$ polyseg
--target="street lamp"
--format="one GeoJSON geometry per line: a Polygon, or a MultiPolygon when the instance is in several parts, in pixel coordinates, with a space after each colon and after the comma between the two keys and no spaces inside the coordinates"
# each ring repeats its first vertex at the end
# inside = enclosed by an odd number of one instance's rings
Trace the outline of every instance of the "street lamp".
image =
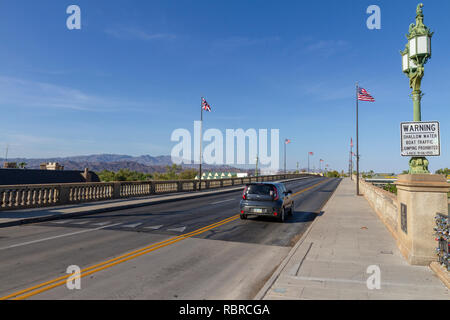
{"type": "MultiPolygon", "coordinates": [[[[413,107],[413,121],[417,122],[421,122],[421,99],[422,95],[421,88],[421,81],[424,75],[424,66],[431,57],[431,39],[433,35],[429,28],[423,24],[424,17],[422,9],[423,5],[422,3],[417,6],[416,13],[416,24],[410,24],[408,33],[406,36],[408,42],[405,46],[405,50],[400,52],[402,56],[402,71],[407,75],[410,80],[410,88],[414,90],[412,91],[413,107]]],[[[414,174],[429,173],[428,168],[429,161],[424,157],[412,157],[409,162],[409,173],[414,174]]]]}

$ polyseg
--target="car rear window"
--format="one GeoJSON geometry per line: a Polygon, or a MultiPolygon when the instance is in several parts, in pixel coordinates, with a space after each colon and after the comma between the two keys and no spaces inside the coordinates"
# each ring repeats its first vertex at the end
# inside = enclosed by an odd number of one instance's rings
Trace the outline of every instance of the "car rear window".
{"type": "Polygon", "coordinates": [[[253,185],[249,185],[247,189],[247,194],[268,195],[272,195],[274,188],[275,187],[271,185],[259,184],[255,184],[253,185]]]}

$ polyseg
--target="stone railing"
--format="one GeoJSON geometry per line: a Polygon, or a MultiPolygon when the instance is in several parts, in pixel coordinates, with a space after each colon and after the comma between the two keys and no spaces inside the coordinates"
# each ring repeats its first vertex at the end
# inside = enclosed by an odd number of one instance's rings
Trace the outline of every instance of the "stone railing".
{"type": "MultiPolygon", "coordinates": [[[[199,190],[199,180],[153,181],[131,182],[80,183],[58,184],[30,185],[20,185],[0,186],[0,210],[8,210],[52,206],[106,200],[136,197],[178,192],[194,192],[199,190]]],[[[309,174],[281,174],[277,175],[272,175],[253,177],[220,179],[214,180],[202,180],[201,185],[202,190],[241,185],[252,182],[258,182],[273,181],[285,179],[292,179],[307,176],[309,174]]]]}
{"type": "Polygon", "coordinates": [[[364,196],[380,218],[389,230],[394,234],[398,231],[398,219],[397,217],[398,213],[398,203],[396,195],[361,179],[360,180],[360,193],[364,195],[364,196]]]}

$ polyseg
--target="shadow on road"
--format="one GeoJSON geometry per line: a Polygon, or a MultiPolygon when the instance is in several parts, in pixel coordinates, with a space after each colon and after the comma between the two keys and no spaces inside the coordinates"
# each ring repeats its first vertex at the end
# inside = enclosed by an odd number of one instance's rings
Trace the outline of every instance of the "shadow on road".
{"type": "MultiPolygon", "coordinates": [[[[284,223],[302,223],[309,222],[313,221],[316,217],[323,215],[324,212],[322,211],[319,213],[299,211],[294,211],[294,212],[292,216],[286,215],[284,223]]],[[[254,216],[256,217],[249,216],[248,219],[255,220],[255,221],[274,222],[274,223],[278,222],[276,218],[274,217],[254,216]]]]}

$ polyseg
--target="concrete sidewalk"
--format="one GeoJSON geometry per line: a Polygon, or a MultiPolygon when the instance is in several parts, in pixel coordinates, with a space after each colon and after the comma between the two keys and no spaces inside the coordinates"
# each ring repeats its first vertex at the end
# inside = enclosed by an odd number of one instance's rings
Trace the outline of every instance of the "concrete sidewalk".
{"type": "Polygon", "coordinates": [[[341,183],[323,210],[323,214],[316,218],[308,231],[296,245],[256,297],[256,299],[353,299],[375,300],[380,299],[439,299],[450,300],[450,292],[429,267],[409,265],[401,255],[392,236],[364,198],[355,196],[355,184],[347,177],[341,183]],[[378,266],[380,270],[381,288],[369,290],[367,286],[367,280],[374,272],[366,273],[368,266],[378,266]]]}

